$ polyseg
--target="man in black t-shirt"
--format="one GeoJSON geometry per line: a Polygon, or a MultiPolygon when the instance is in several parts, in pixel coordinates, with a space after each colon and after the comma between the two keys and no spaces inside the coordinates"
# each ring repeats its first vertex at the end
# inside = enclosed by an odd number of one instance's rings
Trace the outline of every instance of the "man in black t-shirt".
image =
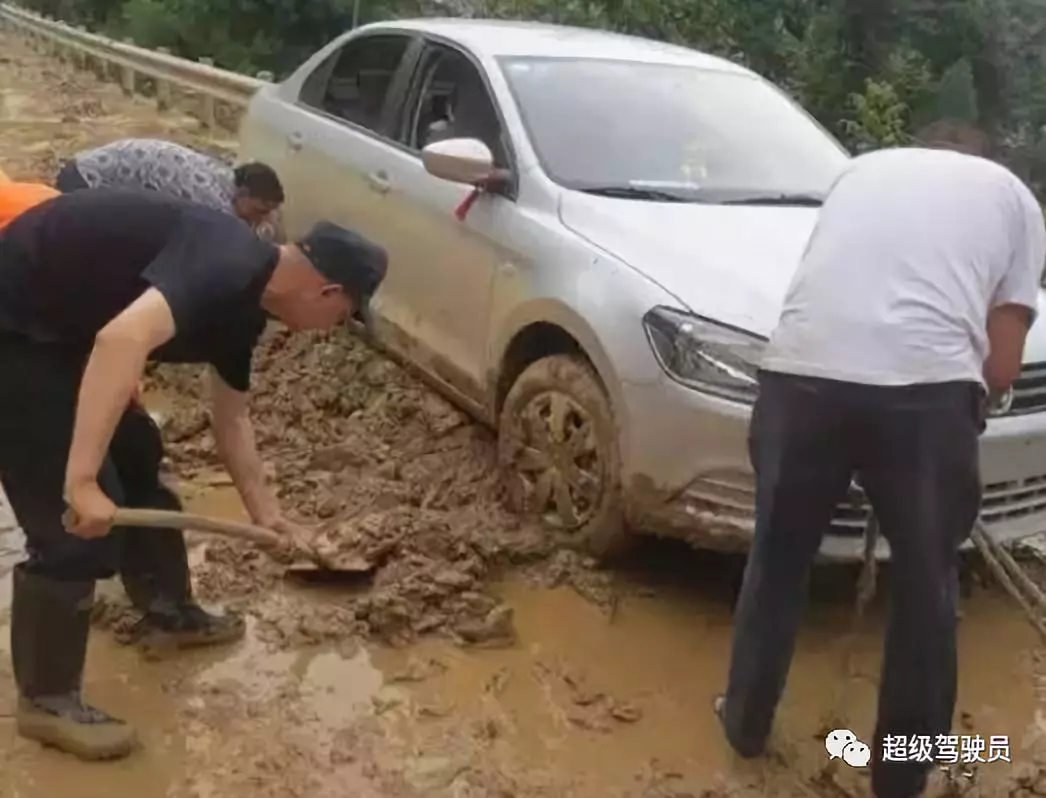
{"type": "Polygon", "coordinates": [[[294,329],[330,329],[353,314],[366,324],[369,300],[385,276],[385,252],[342,227],[321,221],[301,242],[279,246],[263,242],[234,216],[154,192],[103,188],[57,196],[21,214],[0,236],[0,480],[27,539],[27,560],[15,567],[11,625],[13,664],[20,697],[16,721],[21,734],[86,758],[113,758],[130,752],[136,736],[128,725],[82,703],[80,689],[95,580],[120,574],[130,598],[143,615],[138,631],[185,645],[225,641],[243,636],[242,619],[208,614],[194,602],[182,533],[111,528],[116,506],[180,508],[177,497],[159,479],[162,445],[157,427],[133,399],[147,360],[211,364],[212,425],[216,446],[254,522],[288,535],[298,534],[265,482],[247,410],[252,351],[270,313],[294,329]],[[66,502],[76,521],[67,532],[61,521],[66,502]]]}

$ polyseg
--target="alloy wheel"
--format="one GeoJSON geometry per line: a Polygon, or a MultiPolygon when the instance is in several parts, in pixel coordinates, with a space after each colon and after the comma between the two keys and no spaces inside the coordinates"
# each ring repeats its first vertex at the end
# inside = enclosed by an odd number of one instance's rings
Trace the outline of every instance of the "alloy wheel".
{"type": "Polygon", "coordinates": [[[588,523],[599,508],[604,488],[604,465],[593,420],[583,407],[568,395],[558,391],[547,391],[534,395],[519,413],[520,444],[515,457],[515,469],[521,481],[527,510],[540,516],[547,525],[567,532],[576,530],[588,523]]]}

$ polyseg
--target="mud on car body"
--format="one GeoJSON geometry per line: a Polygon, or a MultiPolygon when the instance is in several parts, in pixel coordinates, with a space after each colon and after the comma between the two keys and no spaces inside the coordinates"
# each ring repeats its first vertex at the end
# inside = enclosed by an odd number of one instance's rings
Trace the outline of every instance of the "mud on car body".
{"type": "MultiPolygon", "coordinates": [[[[850,158],[837,141],[772,84],[744,68],[693,50],[611,33],[528,23],[432,19],[370,24],[336,38],[283,82],[258,91],[242,124],[240,157],[271,163],[287,190],[284,223],[292,236],[324,217],[356,229],[389,250],[389,276],[373,302],[377,344],[413,365],[447,395],[496,429],[511,505],[539,515],[551,533],[601,554],[614,553],[630,539],[625,529],[683,538],[705,548],[745,549],[753,529],[753,485],[746,444],[756,365],[828,188],[850,158]]],[[[1046,333],[1041,321],[1030,334],[1025,371],[1008,412],[990,420],[982,442],[985,520],[1003,540],[1039,532],[1046,520],[1046,333]]],[[[821,546],[827,558],[858,558],[867,508],[856,489],[821,546]]]]}

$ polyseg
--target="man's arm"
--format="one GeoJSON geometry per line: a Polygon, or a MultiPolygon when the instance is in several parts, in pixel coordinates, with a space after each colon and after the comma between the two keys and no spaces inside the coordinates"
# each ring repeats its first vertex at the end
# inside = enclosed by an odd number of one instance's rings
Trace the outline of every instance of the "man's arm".
{"type": "Polygon", "coordinates": [[[118,422],[138,388],[148,355],[173,337],[175,332],[175,321],[170,307],[162,294],[150,288],[98,333],[81,382],[65,479],[66,495],[81,521],[72,530],[86,537],[104,535],[108,530],[108,523],[113,507],[100,491],[97,479],[118,422]]]}
{"type": "Polygon", "coordinates": [[[1038,313],[1038,299],[1046,258],[1046,229],[1042,209],[1029,189],[1015,177],[1013,184],[1016,207],[1008,233],[1012,244],[1012,255],[1007,269],[996,288],[987,317],[987,333],[989,341],[989,354],[984,365],[984,377],[991,392],[997,394],[1005,393],[1020,374],[1027,334],[1038,313]]]}
{"type": "Polygon", "coordinates": [[[253,427],[249,415],[249,394],[235,390],[226,383],[215,369],[211,369],[212,429],[219,455],[227,468],[252,520],[259,525],[275,529],[281,526],[282,516],[277,498],[266,482],[263,462],[257,450],[253,427]]]}
{"type": "Polygon", "coordinates": [[[1000,395],[1005,393],[1020,374],[1026,338],[1032,321],[1032,311],[1026,306],[1015,304],[1005,304],[993,308],[988,314],[987,329],[990,351],[984,365],[984,378],[992,395],[1000,395]]]}

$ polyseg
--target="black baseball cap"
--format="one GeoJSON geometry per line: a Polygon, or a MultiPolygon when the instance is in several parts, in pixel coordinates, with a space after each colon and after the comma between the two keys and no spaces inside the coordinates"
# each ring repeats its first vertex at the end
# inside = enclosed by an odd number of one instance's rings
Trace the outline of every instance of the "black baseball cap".
{"type": "Polygon", "coordinates": [[[308,257],[314,268],[331,281],[340,285],[353,299],[356,305],[355,318],[370,330],[372,324],[372,317],[370,311],[370,300],[385,278],[388,258],[386,250],[355,232],[328,221],[320,221],[296,243],[303,253],[308,257]]]}

